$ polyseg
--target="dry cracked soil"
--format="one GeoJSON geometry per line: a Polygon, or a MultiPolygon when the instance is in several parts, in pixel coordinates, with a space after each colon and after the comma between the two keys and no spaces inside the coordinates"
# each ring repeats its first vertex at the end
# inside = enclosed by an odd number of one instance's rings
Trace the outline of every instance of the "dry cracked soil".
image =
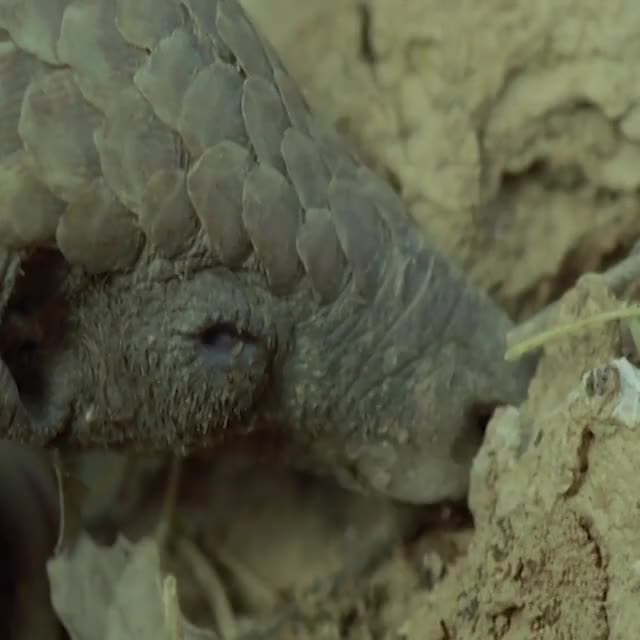
{"type": "MultiPolygon", "coordinates": [[[[485,440],[472,469],[468,504],[414,509],[352,495],[322,481],[256,460],[241,448],[226,450],[219,460],[189,460],[179,469],[171,460],[133,460],[100,453],[61,462],[65,536],[58,541],[60,552],[42,573],[37,562],[28,567],[16,607],[15,639],[61,638],[57,620],[62,619],[72,640],[222,639],[347,640],[634,640],[640,637],[640,421],[639,327],[631,317],[578,328],[575,323],[630,306],[640,292],[635,282],[619,287],[601,274],[627,255],[640,235],[640,8],[637,0],[542,0],[457,0],[244,0],[244,4],[278,49],[314,107],[356,145],[362,155],[400,191],[421,228],[521,323],[557,300],[545,326],[574,326],[567,334],[544,345],[537,373],[523,406],[501,408],[488,424],[485,440]],[[63,551],[70,531],[80,536],[70,553],[63,551]]],[[[32,531],[54,526],[40,513],[25,513],[32,531]]]]}

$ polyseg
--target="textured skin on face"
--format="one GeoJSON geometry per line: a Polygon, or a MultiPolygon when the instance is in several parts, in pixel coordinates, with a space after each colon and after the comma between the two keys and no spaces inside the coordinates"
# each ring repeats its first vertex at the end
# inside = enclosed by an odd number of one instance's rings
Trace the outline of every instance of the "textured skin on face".
{"type": "Polygon", "coordinates": [[[469,434],[469,413],[476,404],[518,401],[525,390],[528,370],[501,361],[508,318],[423,240],[396,194],[346,147],[335,132],[313,117],[293,79],[235,0],[0,0],[0,127],[0,249],[22,259],[27,281],[10,301],[16,277],[4,277],[3,357],[10,367],[0,367],[3,423],[12,434],[22,433],[33,418],[44,440],[60,437],[85,444],[150,443],[159,449],[198,444],[227,427],[280,429],[312,457],[346,482],[418,501],[462,494],[475,438],[469,434]],[[39,273],[60,274],[36,288],[39,273]],[[64,307],[64,330],[54,311],[64,307]],[[12,347],[10,337],[20,335],[22,347],[12,347]]]}

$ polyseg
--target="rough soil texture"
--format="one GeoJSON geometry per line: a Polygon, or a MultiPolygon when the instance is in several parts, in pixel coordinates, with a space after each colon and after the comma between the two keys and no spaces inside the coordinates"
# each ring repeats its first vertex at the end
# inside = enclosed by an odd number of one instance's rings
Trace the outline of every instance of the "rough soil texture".
{"type": "MultiPolygon", "coordinates": [[[[640,553],[637,461],[640,454],[640,371],[620,355],[620,335],[616,326],[587,335],[581,334],[546,352],[529,399],[521,408],[507,408],[495,416],[488,429],[485,443],[474,464],[470,499],[476,530],[466,555],[434,591],[415,595],[409,607],[404,629],[407,638],[637,638],[640,633],[640,618],[637,613],[637,591],[640,584],[640,553]]],[[[563,303],[560,313],[564,321],[620,306],[595,279],[582,281],[563,303]]]]}
{"type": "MultiPolygon", "coordinates": [[[[132,461],[97,454],[75,466],[92,488],[83,505],[85,524],[105,544],[122,535],[141,547],[99,551],[84,542],[82,560],[59,558],[50,568],[56,611],[84,626],[100,614],[109,617],[114,640],[180,637],[166,633],[122,631],[117,622],[130,593],[112,588],[100,611],[82,610],[55,580],[93,570],[108,552],[123,562],[128,552],[156,578],[159,560],[147,537],[169,521],[172,531],[164,568],[177,576],[181,610],[192,623],[216,629],[216,636],[188,630],[183,637],[382,640],[571,639],[634,640],[639,637],[640,545],[640,374],[637,349],[627,326],[616,321],[547,345],[524,405],[503,408],[492,418],[472,472],[468,513],[455,505],[417,511],[347,493],[322,481],[257,461],[242,449],[188,462],[183,470],[175,513],[171,513],[166,460],[132,461]]],[[[551,322],[563,323],[621,306],[600,278],[580,274],[605,268],[624,255],[640,234],[640,5],[634,0],[617,0],[603,9],[599,0],[500,0],[444,2],[437,0],[245,0],[245,4],[276,45],[316,109],[350,137],[370,164],[390,178],[427,232],[520,320],[565,293],[551,322]]]]}

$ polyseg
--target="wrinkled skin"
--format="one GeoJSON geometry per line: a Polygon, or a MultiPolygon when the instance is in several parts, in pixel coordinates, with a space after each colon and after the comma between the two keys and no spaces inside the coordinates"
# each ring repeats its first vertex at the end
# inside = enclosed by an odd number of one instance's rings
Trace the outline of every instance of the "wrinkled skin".
{"type": "Polygon", "coordinates": [[[50,445],[187,450],[245,434],[278,438],[295,462],[335,475],[344,485],[418,503],[463,496],[469,464],[480,442],[482,417],[498,404],[519,402],[525,394],[531,367],[503,361],[507,316],[422,239],[397,195],[311,114],[282,64],[233,0],[105,0],[71,5],[65,0],[21,0],[33,10],[22,22],[0,12],[0,22],[11,36],[0,72],[24,99],[15,117],[15,144],[0,161],[0,193],[4,193],[0,237],[6,249],[3,271],[0,388],[3,394],[1,429],[7,437],[50,445]]]}

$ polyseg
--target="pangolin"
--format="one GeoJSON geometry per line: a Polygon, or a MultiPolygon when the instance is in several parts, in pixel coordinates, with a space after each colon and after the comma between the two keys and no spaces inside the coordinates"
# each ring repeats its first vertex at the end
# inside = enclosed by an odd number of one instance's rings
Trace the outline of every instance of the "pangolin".
{"type": "Polygon", "coordinates": [[[497,405],[521,401],[531,375],[529,363],[506,363],[503,353],[510,318],[422,235],[399,196],[328,124],[315,115],[276,52],[235,0],[0,0],[0,355],[0,436],[44,446],[127,448],[185,452],[206,447],[240,434],[275,437],[295,458],[351,487],[417,503],[460,497],[466,492],[469,465],[481,439],[481,415],[497,405]]]}

